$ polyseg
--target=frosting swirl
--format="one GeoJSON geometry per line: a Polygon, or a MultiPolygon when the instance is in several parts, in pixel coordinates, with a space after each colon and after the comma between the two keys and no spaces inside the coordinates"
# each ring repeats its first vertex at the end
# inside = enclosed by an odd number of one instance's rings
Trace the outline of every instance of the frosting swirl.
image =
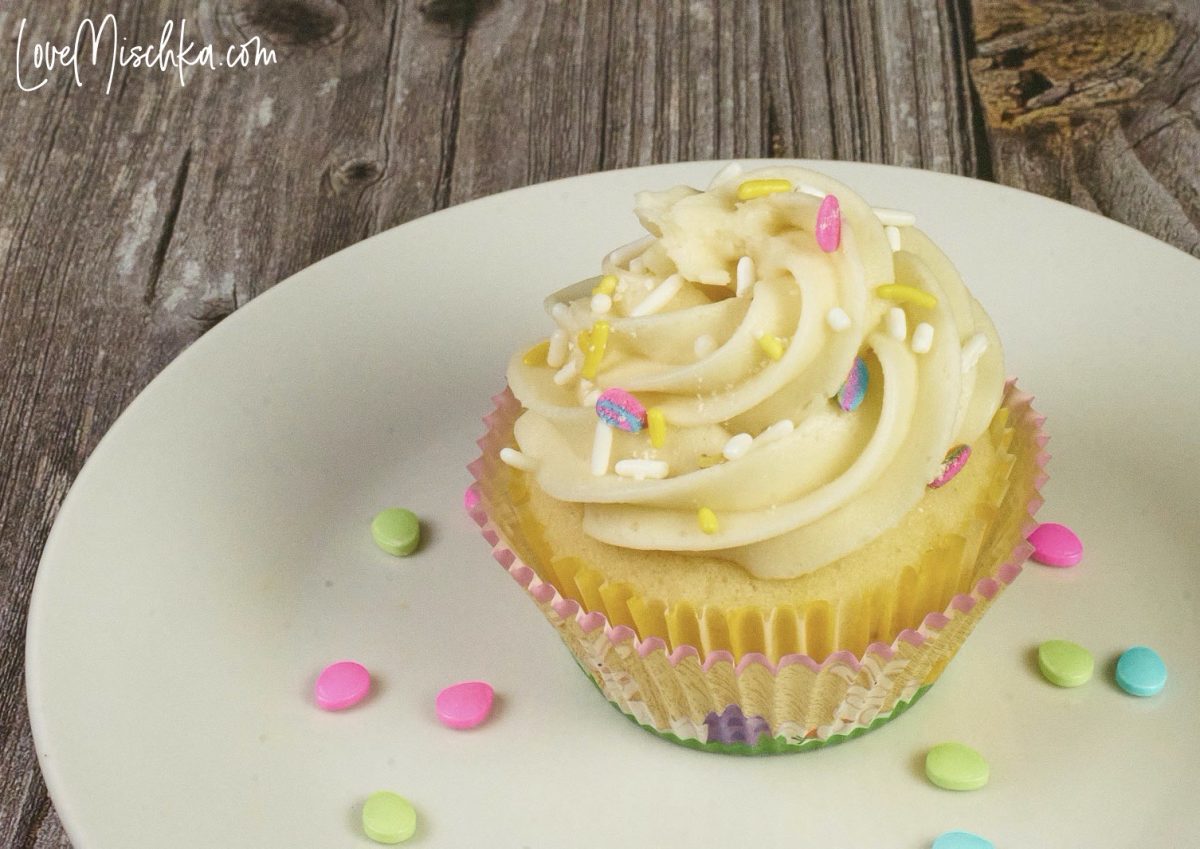
{"type": "Polygon", "coordinates": [[[610,254],[602,263],[603,275],[556,292],[545,303],[557,327],[548,343],[513,356],[508,369],[509,386],[525,408],[513,429],[523,460],[543,490],[556,499],[583,504],[583,532],[601,541],[628,548],[703,553],[735,561],[759,577],[791,578],[830,563],[878,536],[918,503],[949,449],[978,439],[997,410],[1003,388],[1002,352],[994,327],[950,263],[905,213],[874,209],[844,185],[805,169],[778,166],[740,175],[733,167],[722,172],[706,192],[686,187],[637,194],[635,211],[649,235],[610,254]],[[597,395],[617,387],[651,410],[655,426],[630,432],[604,424],[596,415],[597,395]],[[840,393],[852,372],[867,384],[856,407],[853,384],[840,393]],[[609,459],[654,461],[613,467],[609,459]]]}

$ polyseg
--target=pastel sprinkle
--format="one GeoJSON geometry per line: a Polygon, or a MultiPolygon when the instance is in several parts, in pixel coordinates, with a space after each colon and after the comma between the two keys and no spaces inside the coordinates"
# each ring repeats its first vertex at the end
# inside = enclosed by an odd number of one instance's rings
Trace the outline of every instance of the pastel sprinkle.
{"type": "Polygon", "coordinates": [[[745,201],[782,192],[792,191],[792,183],[785,179],[757,179],[742,182],[739,186],[737,192],[737,200],[745,201]]]}
{"type": "Polygon", "coordinates": [[[579,367],[578,361],[573,358],[566,361],[564,365],[556,372],[553,378],[553,382],[557,385],[564,386],[576,377],[578,373],[579,367]]]}
{"type": "Polygon", "coordinates": [[[700,528],[703,533],[710,535],[717,533],[719,527],[716,514],[709,507],[701,507],[698,512],[698,523],[700,528]]]}
{"type": "Polygon", "coordinates": [[[316,703],[321,709],[329,711],[339,711],[355,705],[368,695],[371,683],[369,671],[362,665],[353,661],[341,661],[326,666],[317,677],[314,693],[316,703]]]}
{"type": "Polygon", "coordinates": [[[581,376],[588,379],[594,379],[600,364],[605,354],[610,328],[608,322],[600,320],[595,322],[590,333],[589,346],[585,350],[584,363],[580,371],[581,376]]]}
{"type": "Polygon", "coordinates": [[[474,485],[467,487],[464,492],[463,501],[464,509],[468,512],[472,511],[480,503],[480,494],[474,485]]]}
{"type": "Polygon", "coordinates": [[[873,211],[881,224],[889,226],[913,226],[916,222],[916,216],[912,212],[894,209],[884,208],[873,208],[873,211]]]}
{"type": "Polygon", "coordinates": [[[537,463],[535,459],[515,449],[507,447],[500,449],[499,456],[502,461],[511,467],[525,471],[534,471],[537,467],[537,463]]]}
{"type": "Polygon", "coordinates": [[[644,406],[631,394],[624,390],[614,387],[604,391],[595,405],[596,412],[602,421],[609,425],[631,433],[639,432],[646,425],[647,412],[644,406]]]}
{"type": "Polygon", "coordinates": [[[769,357],[774,360],[778,360],[782,357],[784,350],[784,346],[781,339],[771,334],[763,333],[757,337],[758,344],[767,355],[769,357]]]}
{"type": "Polygon", "coordinates": [[[923,354],[928,352],[932,347],[934,336],[934,328],[929,323],[921,322],[916,327],[913,332],[911,343],[912,350],[918,354],[923,354]]]}
{"type": "Polygon", "coordinates": [[[1094,660],[1090,652],[1081,645],[1067,640],[1056,639],[1044,642],[1039,645],[1037,654],[1039,668],[1045,678],[1057,686],[1067,688],[1080,686],[1091,679],[1094,669],[1094,660]]]}
{"type": "Polygon", "coordinates": [[[935,785],[944,789],[962,791],[978,789],[986,785],[989,778],[989,768],[985,759],[975,750],[961,743],[948,742],[935,745],[926,755],[925,766],[926,776],[935,785]]]}
{"type": "Polygon", "coordinates": [[[755,274],[755,268],[753,260],[749,256],[744,256],[739,259],[736,268],[736,296],[741,297],[753,286],[755,274]]]}
{"type": "Polygon", "coordinates": [[[724,166],[712,179],[709,185],[710,190],[715,187],[726,181],[741,175],[744,172],[742,167],[737,161],[731,161],[724,166]]]}
{"type": "Polygon", "coordinates": [[[842,410],[849,412],[856,410],[860,405],[865,397],[868,388],[869,374],[865,360],[861,357],[856,357],[851,370],[842,386],[837,394],[838,403],[842,410]]]}
{"type": "Polygon", "coordinates": [[[1029,536],[1028,541],[1035,547],[1031,557],[1037,562],[1050,566],[1067,567],[1078,564],[1082,560],[1083,548],[1080,539],[1072,530],[1061,524],[1050,522],[1040,524],[1029,536]]]}
{"type": "Polygon", "coordinates": [[[938,475],[927,485],[931,488],[939,488],[950,482],[962,469],[970,458],[971,452],[970,445],[960,444],[950,449],[943,461],[938,475]]]}
{"type": "Polygon", "coordinates": [[[976,834],[963,831],[953,831],[944,833],[937,838],[932,845],[931,849],[995,849],[994,844],[988,840],[976,834]]]}
{"type": "Polygon", "coordinates": [[[892,307],[888,309],[885,318],[885,322],[888,334],[894,339],[898,341],[904,341],[907,336],[907,319],[905,311],[899,307],[892,307]]]}
{"type": "Polygon", "coordinates": [[[602,293],[597,293],[592,296],[590,302],[590,308],[592,312],[600,314],[606,314],[612,309],[613,301],[609,295],[602,293]]]}
{"type": "Polygon", "coordinates": [[[894,252],[899,252],[902,248],[902,240],[900,230],[894,226],[885,226],[885,234],[888,240],[890,248],[894,252]]]}
{"type": "Polygon", "coordinates": [[[550,344],[548,339],[540,342],[529,348],[523,356],[522,360],[525,365],[533,366],[546,365],[550,344]]]}
{"type": "Polygon", "coordinates": [[[848,329],[851,325],[851,320],[848,314],[840,307],[834,307],[827,312],[826,316],[826,320],[829,327],[836,332],[840,332],[848,329]]]}
{"type": "Polygon", "coordinates": [[[937,306],[938,301],[935,296],[915,287],[901,284],[886,284],[877,287],[875,291],[878,297],[889,300],[911,303],[918,306],[931,309],[937,306]]]}
{"type": "Polygon", "coordinates": [[[766,444],[784,437],[790,434],[794,431],[794,423],[789,419],[782,419],[765,428],[754,440],[756,444],[766,444]]]}
{"type": "Polygon", "coordinates": [[[647,425],[651,444],[653,448],[661,448],[665,444],[666,436],[666,421],[664,413],[660,408],[653,407],[646,410],[647,425]]]}
{"type": "Polygon", "coordinates": [[[1126,692],[1134,696],[1147,697],[1157,694],[1164,688],[1167,678],[1167,669],[1160,656],[1153,649],[1143,646],[1135,646],[1125,651],[1118,659],[1115,676],[1117,684],[1126,692]]]}
{"type": "Polygon", "coordinates": [[[694,353],[697,358],[702,358],[707,356],[713,352],[716,348],[716,343],[712,336],[707,334],[704,334],[696,338],[694,345],[694,353]]]}
{"type": "Polygon", "coordinates": [[[961,353],[961,371],[965,374],[971,371],[976,365],[988,346],[988,339],[983,333],[976,333],[967,340],[963,345],[961,353]]]}
{"type": "Polygon", "coordinates": [[[565,331],[560,328],[555,330],[550,337],[546,358],[547,365],[556,369],[561,368],[566,361],[568,353],[568,337],[565,331]]]}
{"type": "Polygon", "coordinates": [[[613,429],[605,420],[597,422],[594,436],[593,447],[590,462],[590,468],[592,475],[600,477],[607,473],[610,461],[613,444],[613,429]]]}
{"type": "Polygon", "coordinates": [[[616,290],[618,282],[617,276],[612,274],[605,274],[600,280],[596,286],[592,291],[593,295],[603,294],[609,296],[613,295],[616,290]]]}
{"type": "Polygon", "coordinates": [[[474,728],[486,720],[490,713],[494,702],[494,691],[492,686],[485,681],[463,681],[447,687],[439,692],[435,700],[435,708],[439,720],[447,727],[460,730],[474,728]]]}
{"type": "Polygon", "coordinates": [[[406,508],[388,508],[376,514],[371,525],[372,536],[377,546],[386,552],[395,556],[407,556],[416,549],[420,541],[420,525],[417,516],[406,508]]]}
{"type": "Polygon", "coordinates": [[[753,437],[747,433],[739,433],[730,438],[726,443],[723,449],[723,456],[728,460],[734,460],[743,456],[749,451],[753,444],[753,437]]]}
{"type": "Polygon", "coordinates": [[[681,274],[676,273],[671,275],[656,287],[641,301],[636,305],[629,314],[634,317],[640,317],[654,314],[662,310],[681,290],[684,280],[681,274]]]}
{"type": "Polygon", "coordinates": [[[618,476],[639,480],[652,479],[665,479],[669,473],[669,466],[667,462],[661,460],[649,459],[629,458],[617,461],[614,468],[618,476]]]}
{"type": "Polygon", "coordinates": [[[818,209],[814,234],[818,245],[823,252],[833,252],[840,246],[841,223],[840,205],[835,195],[829,194],[824,197],[818,209]]]}
{"type": "Polygon", "coordinates": [[[378,791],[367,798],[362,811],[362,826],[365,834],[372,840],[378,843],[390,845],[406,841],[414,834],[416,827],[416,813],[410,802],[402,796],[390,791],[378,791]]]}

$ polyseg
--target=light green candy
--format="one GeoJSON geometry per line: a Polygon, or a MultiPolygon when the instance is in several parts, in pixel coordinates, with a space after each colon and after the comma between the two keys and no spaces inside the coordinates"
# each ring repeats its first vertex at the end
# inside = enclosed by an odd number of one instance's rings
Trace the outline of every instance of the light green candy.
{"type": "Polygon", "coordinates": [[[1094,659],[1088,650],[1076,643],[1064,640],[1049,640],[1041,644],[1038,649],[1038,662],[1040,670],[1046,679],[1059,687],[1077,687],[1087,682],[1092,676],[1094,668],[1094,659]]]}
{"type": "Polygon", "coordinates": [[[989,768],[985,759],[975,750],[963,744],[955,742],[946,742],[933,747],[927,754],[925,763],[926,775],[933,784],[944,789],[961,791],[978,789],[986,785],[989,778],[989,768]]]}
{"type": "Polygon", "coordinates": [[[369,838],[381,844],[396,844],[407,840],[413,835],[416,825],[416,814],[414,808],[406,799],[391,791],[378,791],[367,799],[362,812],[362,822],[364,831],[369,838]]]}
{"type": "Polygon", "coordinates": [[[388,508],[377,514],[372,521],[371,530],[375,542],[382,550],[395,556],[407,556],[416,549],[420,541],[420,525],[417,516],[409,510],[402,508],[388,508]]]}

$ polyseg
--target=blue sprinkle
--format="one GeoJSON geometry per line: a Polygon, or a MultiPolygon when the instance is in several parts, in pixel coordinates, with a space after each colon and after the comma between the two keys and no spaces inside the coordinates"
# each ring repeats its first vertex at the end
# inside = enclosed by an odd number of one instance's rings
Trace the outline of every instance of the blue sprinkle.
{"type": "Polygon", "coordinates": [[[856,357],[850,372],[837,395],[838,402],[841,409],[848,412],[853,411],[862,403],[868,388],[869,376],[867,366],[862,357],[856,357]]]}
{"type": "Polygon", "coordinates": [[[932,849],[994,849],[994,844],[979,835],[963,831],[951,831],[941,835],[934,841],[932,849]]]}
{"type": "Polygon", "coordinates": [[[1135,646],[1125,651],[1118,660],[1115,675],[1117,684],[1129,694],[1144,697],[1152,696],[1162,691],[1167,679],[1167,672],[1164,662],[1154,650],[1144,646],[1135,646]]]}

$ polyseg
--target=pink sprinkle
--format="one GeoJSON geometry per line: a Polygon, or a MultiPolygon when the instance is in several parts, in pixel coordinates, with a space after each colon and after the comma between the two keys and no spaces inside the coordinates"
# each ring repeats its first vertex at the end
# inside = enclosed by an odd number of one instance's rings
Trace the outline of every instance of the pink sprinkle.
{"type": "Polygon", "coordinates": [[[830,194],[825,196],[820,205],[816,218],[815,237],[819,247],[825,252],[833,252],[840,246],[841,224],[840,205],[835,195],[830,194]]]}
{"type": "Polygon", "coordinates": [[[318,706],[324,710],[335,711],[351,707],[361,701],[369,693],[371,681],[369,672],[365,667],[355,661],[342,661],[327,666],[318,677],[315,688],[315,697],[318,706]]]}
{"type": "Polygon", "coordinates": [[[479,494],[474,485],[466,487],[463,499],[464,508],[469,514],[479,504],[480,498],[479,494]]]}
{"type": "Polygon", "coordinates": [[[624,390],[614,387],[606,390],[600,395],[595,407],[598,416],[609,425],[628,432],[638,432],[646,426],[647,410],[636,397],[624,390]]]}
{"type": "Polygon", "coordinates": [[[961,470],[966,465],[971,453],[969,445],[957,445],[949,451],[942,463],[940,472],[936,478],[928,484],[930,488],[938,488],[950,482],[961,470]]]}
{"type": "Polygon", "coordinates": [[[494,691],[491,685],[483,681],[466,681],[446,687],[436,696],[436,710],[439,720],[450,729],[468,729],[478,726],[487,718],[492,708],[494,699],[494,691]]]}
{"type": "Polygon", "coordinates": [[[1081,561],[1083,550],[1081,541],[1075,533],[1064,525],[1053,523],[1043,523],[1027,538],[1035,549],[1031,557],[1036,561],[1046,565],[1058,567],[1068,567],[1077,564],[1081,561]]]}

